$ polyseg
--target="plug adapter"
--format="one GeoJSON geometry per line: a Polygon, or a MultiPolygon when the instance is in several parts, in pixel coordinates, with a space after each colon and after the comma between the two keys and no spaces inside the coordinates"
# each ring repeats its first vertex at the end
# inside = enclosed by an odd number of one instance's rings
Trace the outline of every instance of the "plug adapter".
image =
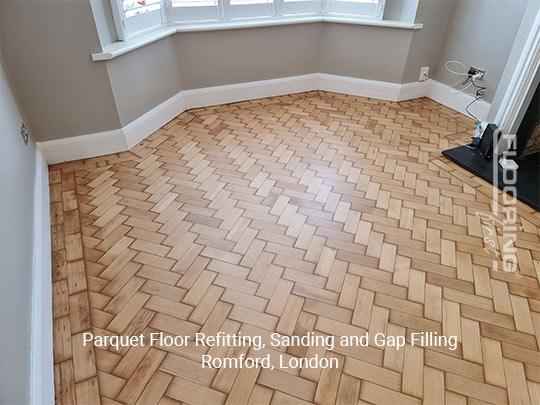
{"type": "Polygon", "coordinates": [[[468,73],[467,73],[470,80],[481,80],[483,79],[486,71],[472,66],[470,67],[469,68],[468,73]]]}

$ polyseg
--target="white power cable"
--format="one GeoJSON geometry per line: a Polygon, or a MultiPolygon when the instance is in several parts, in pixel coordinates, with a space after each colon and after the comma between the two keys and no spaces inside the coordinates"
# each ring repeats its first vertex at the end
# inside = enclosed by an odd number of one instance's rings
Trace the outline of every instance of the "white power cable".
{"type": "MultiPolygon", "coordinates": [[[[465,72],[467,68],[463,63],[457,60],[450,60],[446,62],[444,66],[445,66],[446,70],[453,74],[460,76],[464,76],[469,77],[469,74],[465,72]],[[459,72],[450,68],[449,64],[456,64],[463,68],[464,72],[459,72]]],[[[461,79],[456,82],[448,86],[452,87],[455,87],[459,85],[465,84],[462,79],[461,79]]],[[[460,90],[463,91],[469,87],[470,87],[470,85],[465,88],[460,90]]]]}
{"type": "Polygon", "coordinates": [[[445,63],[445,67],[449,72],[457,75],[466,76],[468,77],[470,75],[466,72],[458,72],[450,68],[449,65],[453,63],[454,64],[456,64],[463,68],[463,70],[467,70],[467,67],[461,62],[457,60],[450,60],[445,63]]]}

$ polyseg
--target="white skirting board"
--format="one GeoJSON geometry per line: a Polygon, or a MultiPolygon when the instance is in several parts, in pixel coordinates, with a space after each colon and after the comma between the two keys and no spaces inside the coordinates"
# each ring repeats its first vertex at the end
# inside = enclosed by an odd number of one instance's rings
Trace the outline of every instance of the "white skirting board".
{"type": "MultiPolygon", "coordinates": [[[[43,142],[37,142],[36,146],[45,160],[50,164],[65,162],[125,151],[129,149],[127,143],[124,133],[124,128],[110,131],[72,137],[43,142]]],[[[143,115],[145,116],[138,118],[141,119],[148,114],[143,115]]]]}
{"type": "Polygon", "coordinates": [[[401,84],[395,83],[375,81],[321,73],[318,76],[318,89],[326,91],[347,94],[355,96],[369,97],[382,100],[393,101],[398,101],[401,87],[401,84]]]}
{"type": "Polygon", "coordinates": [[[52,293],[51,244],[50,230],[49,187],[48,167],[39,150],[36,150],[36,168],[34,190],[34,220],[33,273],[31,328],[31,350],[30,403],[54,404],[53,338],[52,293]]]}
{"type": "MultiPolygon", "coordinates": [[[[183,90],[122,128],[110,131],[36,143],[46,161],[50,164],[58,163],[104,155],[128,150],[187,109],[215,105],[316,90],[321,90],[391,101],[403,101],[423,97],[427,97],[466,115],[465,107],[474,99],[472,95],[461,92],[451,87],[433,80],[403,84],[368,80],[322,73],[304,75],[189,90],[183,90]]],[[[491,105],[480,99],[469,110],[481,120],[485,120],[491,105]]]]}
{"type": "Polygon", "coordinates": [[[319,74],[306,74],[297,76],[227,85],[196,89],[182,91],[184,94],[186,105],[186,109],[231,103],[241,101],[258,99],[268,97],[305,92],[319,89],[318,82],[319,78],[319,74]]]}
{"type": "MultiPolygon", "coordinates": [[[[437,102],[461,113],[467,115],[466,107],[474,100],[474,96],[460,91],[449,86],[433,80],[429,80],[429,88],[426,96],[437,102]]],[[[491,107],[491,104],[483,100],[478,100],[469,108],[469,112],[482,121],[486,120],[491,107]]]]}

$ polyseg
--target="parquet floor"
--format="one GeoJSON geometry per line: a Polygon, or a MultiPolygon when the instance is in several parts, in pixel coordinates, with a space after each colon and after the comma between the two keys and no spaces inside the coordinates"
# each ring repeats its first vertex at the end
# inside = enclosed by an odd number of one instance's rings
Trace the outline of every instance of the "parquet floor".
{"type": "Polygon", "coordinates": [[[492,257],[484,248],[485,229],[475,213],[490,213],[492,187],[443,158],[439,151],[467,139],[472,121],[427,99],[395,103],[321,92],[302,94],[187,111],[128,152],[50,167],[54,295],[54,354],[57,404],[133,403],[146,404],[243,404],[368,403],[419,404],[540,403],[540,214],[519,203],[517,241],[520,276],[491,269],[492,257]],[[226,332],[267,337],[273,330],[283,334],[361,335],[366,332],[405,336],[414,331],[429,331],[459,336],[457,350],[406,345],[404,349],[370,347],[338,347],[328,352],[322,347],[264,348],[274,362],[280,352],[286,359],[317,355],[339,358],[339,369],[203,369],[199,365],[202,353],[220,357],[255,353],[247,348],[157,347],[105,348],[84,347],[81,336],[89,330],[98,335],[137,335],[159,331],[173,335],[226,332]]]}

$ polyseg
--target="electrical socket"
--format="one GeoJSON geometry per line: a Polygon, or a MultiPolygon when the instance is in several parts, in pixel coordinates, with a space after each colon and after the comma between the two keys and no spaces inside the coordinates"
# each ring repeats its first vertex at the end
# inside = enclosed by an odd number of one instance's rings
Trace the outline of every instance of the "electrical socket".
{"type": "Polygon", "coordinates": [[[428,67],[421,67],[418,81],[423,82],[421,81],[425,81],[429,79],[429,72],[430,68],[428,67]]]}
{"type": "Polygon", "coordinates": [[[470,66],[468,71],[469,79],[472,79],[473,77],[477,80],[483,80],[485,74],[485,70],[472,66],[470,66]]]}

